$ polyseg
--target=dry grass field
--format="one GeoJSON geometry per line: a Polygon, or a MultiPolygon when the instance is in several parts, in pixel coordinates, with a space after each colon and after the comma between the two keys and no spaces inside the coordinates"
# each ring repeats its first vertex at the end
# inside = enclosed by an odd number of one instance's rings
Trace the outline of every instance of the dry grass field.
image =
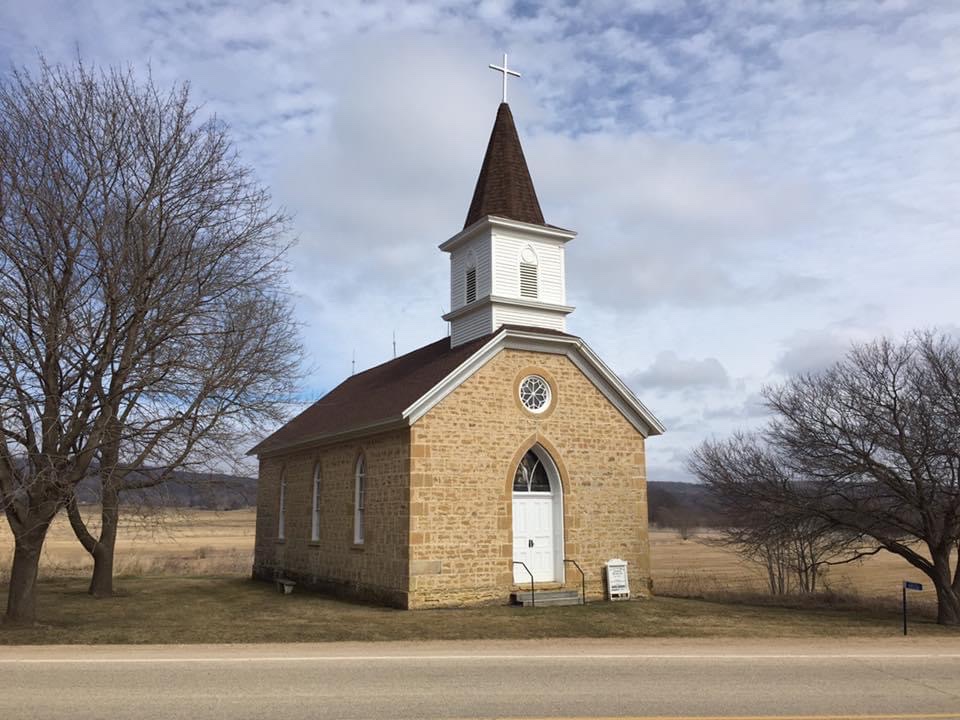
{"type": "MultiPolygon", "coordinates": [[[[248,575],[251,569],[255,527],[255,509],[218,512],[186,509],[178,510],[165,509],[154,514],[136,518],[122,517],[117,546],[116,569],[120,576],[163,575],[248,575]]],[[[41,562],[41,578],[73,577],[86,575],[92,568],[92,561],[76,539],[65,515],[60,513],[47,537],[41,562]]],[[[4,518],[0,518],[0,581],[5,580],[13,550],[13,539],[4,518]]],[[[96,508],[84,508],[85,518],[94,522],[98,516],[96,508]]]]}
{"type": "MultiPolygon", "coordinates": [[[[229,575],[245,576],[250,572],[254,539],[255,509],[220,512],[184,509],[160,511],[152,516],[123,519],[118,541],[117,570],[120,576],[174,575],[178,576],[229,575]]],[[[765,593],[765,581],[761,569],[748,564],[729,550],[709,543],[709,533],[701,532],[684,541],[674,530],[656,529],[651,532],[651,551],[655,592],[660,595],[713,598],[765,593]]],[[[898,600],[902,580],[923,582],[925,590],[910,597],[922,604],[935,600],[925,577],[900,558],[885,552],[857,563],[829,568],[824,579],[824,589],[834,594],[871,600],[876,599],[898,600]]],[[[49,533],[41,565],[41,575],[45,578],[78,577],[87,573],[93,564],[75,538],[65,516],[61,514],[49,533]]],[[[12,551],[12,536],[0,518],[0,574],[7,572],[12,551]]],[[[89,508],[85,510],[95,519],[96,508],[89,508]]]]}
{"type": "MultiPolygon", "coordinates": [[[[94,601],[85,591],[85,581],[77,579],[49,579],[41,583],[38,608],[39,624],[31,627],[0,626],[0,644],[205,643],[316,642],[336,641],[570,638],[575,637],[690,638],[888,638],[899,634],[898,614],[876,609],[799,608],[720,603],[703,600],[663,597],[641,602],[593,603],[583,606],[528,608],[501,606],[409,612],[345,602],[307,593],[284,595],[267,584],[235,577],[154,577],[119,578],[114,598],[94,601]]],[[[916,636],[959,637],[955,630],[917,619],[910,633],[916,636]]]]}
{"type": "MultiPolygon", "coordinates": [[[[764,593],[763,575],[728,550],[703,542],[704,536],[683,540],[672,530],[654,530],[651,535],[655,598],[651,603],[596,603],[583,608],[552,608],[530,612],[507,607],[430,611],[410,613],[352,604],[305,593],[285,597],[270,586],[248,580],[252,562],[255,512],[249,509],[230,512],[174,511],[123,522],[118,545],[116,598],[96,601],[84,593],[91,562],[75,539],[65,517],[59,517],[49,536],[41,566],[39,625],[33,628],[0,627],[0,643],[207,642],[245,642],[325,640],[564,637],[741,637],[884,636],[897,633],[899,590],[902,579],[926,580],[899,558],[880,554],[861,563],[831,569],[826,580],[827,594],[813,602],[790,599],[773,603],[764,593]]],[[[952,630],[933,624],[934,595],[928,590],[911,595],[916,634],[957,634],[952,630]]],[[[0,525],[0,572],[7,572],[13,543],[8,529],[0,525]]],[[[0,576],[1,593],[6,578],[0,576]]]]}
{"type": "MultiPolygon", "coordinates": [[[[651,552],[655,593],[680,597],[733,598],[737,596],[766,593],[766,581],[762,569],[747,562],[730,550],[710,543],[710,533],[702,532],[684,540],[673,530],[662,529],[651,531],[651,552]]],[[[925,575],[898,556],[883,552],[856,562],[827,568],[821,582],[822,588],[827,594],[870,604],[890,605],[900,603],[902,581],[909,580],[923,584],[925,589],[921,593],[911,592],[910,601],[920,607],[935,606],[935,593],[925,575]]]]}

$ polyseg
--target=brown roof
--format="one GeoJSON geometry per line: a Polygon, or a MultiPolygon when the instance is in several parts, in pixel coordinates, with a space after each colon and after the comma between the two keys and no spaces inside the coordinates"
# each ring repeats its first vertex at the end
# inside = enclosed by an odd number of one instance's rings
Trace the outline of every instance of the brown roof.
{"type": "Polygon", "coordinates": [[[503,329],[526,330],[542,334],[572,337],[563,332],[541,328],[514,326],[503,326],[496,331],[455,347],[450,348],[450,338],[446,337],[380,365],[350,377],[249,451],[257,455],[325,436],[359,430],[377,424],[401,419],[403,411],[419,399],[488,342],[503,329]]]}
{"type": "Polygon", "coordinates": [[[450,348],[450,338],[446,337],[385,363],[349,377],[319,400],[250,450],[250,454],[259,454],[321,436],[349,431],[393,419],[399,420],[403,411],[427,392],[494,336],[489,334],[454,348],[450,348]]]}
{"type": "Polygon", "coordinates": [[[545,225],[544,219],[524,156],[511,111],[507,103],[500,103],[464,227],[468,226],[489,214],[532,224],[545,225]]]}

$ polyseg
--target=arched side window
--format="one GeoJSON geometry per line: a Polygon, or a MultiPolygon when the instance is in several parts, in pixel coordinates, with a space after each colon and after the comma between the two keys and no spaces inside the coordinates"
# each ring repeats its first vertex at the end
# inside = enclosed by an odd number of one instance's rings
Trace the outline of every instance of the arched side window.
{"type": "Polygon", "coordinates": [[[538,259],[536,254],[531,246],[524,248],[520,255],[519,272],[520,270],[520,294],[522,298],[538,299],[538,259]]]}
{"type": "Polygon", "coordinates": [[[313,477],[312,513],[311,536],[311,540],[315,542],[319,540],[320,526],[320,502],[321,480],[321,469],[320,462],[318,461],[314,464],[313,477]]]}
{"type": "Polygon", "coordinates": [[[285,515],[286,493],[286,487],[287,483],[286,476],[286,468],[281,471],[279,489],[278,518],[278,527],[277,538],[281,540],[285,539],[285,515]]]}
{"type": "Polygon", "coordinates": [[[533,450],[528,450],[517,467],[514,479],[513,492],[542,492],[547,493],[551,492],[550,482],[546,469],[538,456],[533,450]]]}
{"type": "Polygon", "coordinates": [[[355,472],[354,525],[354,544],[364,544],[364,525],[366,468],[365,455],[361,453],[357,461],[355,472]]]}

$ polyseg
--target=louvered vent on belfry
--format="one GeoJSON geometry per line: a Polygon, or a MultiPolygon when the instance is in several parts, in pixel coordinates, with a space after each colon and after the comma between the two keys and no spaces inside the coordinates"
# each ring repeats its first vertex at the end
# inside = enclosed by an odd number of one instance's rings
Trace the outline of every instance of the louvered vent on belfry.
{"type": "Polygon", "coordinates": [[[519,259],[520,279],[520,296],[523,298],[538,299],[538,259],[537,254],[532,247],[528,245],[521,251],[519,259]]]}
{"type": "Polygon", "coordinates": [[[536,299],[538,296],[538,288],[537,265],[529,263],[521,262],[520,267],[520,283],[521,297],[536,299]]]}
{"type": "Polygon", "coordinates": [[[476,268],[469,268],[466,272],[466,281],[465,302],[468,304],[475,301],[477,296],[476,268]]]}

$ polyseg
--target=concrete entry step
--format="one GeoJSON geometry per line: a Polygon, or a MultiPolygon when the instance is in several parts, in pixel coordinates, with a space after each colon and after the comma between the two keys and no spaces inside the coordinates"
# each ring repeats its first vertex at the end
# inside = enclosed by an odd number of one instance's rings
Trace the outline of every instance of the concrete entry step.
{"type": "Polygon", "coordinates": [[[530,591],[519,591],[511,594],[511,604],[526,606],[534,605],[538,607],[545,606],[577,605],[581,603],[579,590],[545,590],[535,592],[532,599],[530,591]]]}

